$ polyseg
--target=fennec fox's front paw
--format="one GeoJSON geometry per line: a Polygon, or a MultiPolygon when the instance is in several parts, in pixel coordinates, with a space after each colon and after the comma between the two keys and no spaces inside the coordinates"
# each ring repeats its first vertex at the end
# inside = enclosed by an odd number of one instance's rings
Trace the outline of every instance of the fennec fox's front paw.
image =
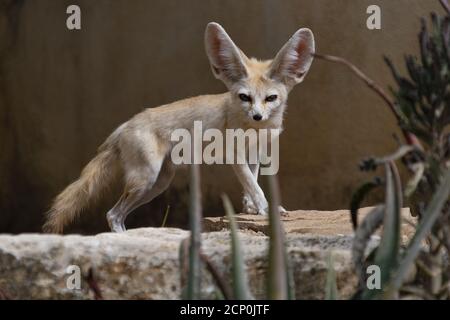
{"type": "Polygon", "coordinates": [[[258,208],[251,199],[248,195],[244,195],[243,200],[243,212],[246,214],[265,215],[267,215],[268,211],[267,203],[265,200],[264,203],[266,205],[261,205],[259,209],[258,208]]]}
{"type": "Polygon", "coordinates": [[[279,213],[283,215],[287,213],[287,210],[283,207],[281,205],[278,207],[279,213]]]}
{"type": "MultiPolygon", "coordinates": [[[[243,201],[243,213],[248,214],[254,214],[267,215],[268,211],[268,206],[264,209],[258,209],[253,202],[249,196],[245,195],[244,194],[243,201]]],[[[281,206],[279,206],[279,213],[283,215],[287,213],[287,210],[281,206]]]]}
{"type": "Polygon", "coordinates": [[[258,210],[249,196],[245,195],[244,194],[243,201],[243,213],[248,214],[258,214],[258,210]]]}

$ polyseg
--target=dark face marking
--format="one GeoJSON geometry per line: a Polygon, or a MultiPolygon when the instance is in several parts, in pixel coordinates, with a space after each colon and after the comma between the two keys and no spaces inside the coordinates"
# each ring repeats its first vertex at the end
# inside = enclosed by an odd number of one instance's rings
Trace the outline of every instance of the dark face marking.
{"type": "Polygon", "coordinates": [[[252,100],[252,99],[249,95],[243,94],[239,94],[239,99],[245,102],[251,102],[252,100]]]}
{"type": "Polygon", "coordinates": [[[270,95],[266,97],[265,100],[267,102],[271,102],[275,101],[278,97],[277,95],[270,95]]]}

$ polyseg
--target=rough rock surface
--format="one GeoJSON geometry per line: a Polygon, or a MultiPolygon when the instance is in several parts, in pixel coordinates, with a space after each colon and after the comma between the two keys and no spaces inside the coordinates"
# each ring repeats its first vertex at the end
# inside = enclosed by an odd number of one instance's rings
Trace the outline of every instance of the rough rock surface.
{"type": "MultiPolygon", "coordinates": [[[[0,235],[0,294],[14,299],[93,299],[93,287],[98,286],[104,299],[179,299],[181,295],[181,280],[179,262],[179,249],[181,241],[189,236],[189,231],[170,228],[142,228],[128,231],[120,234],[112,233],[105,233],[92,236],[68,235],[64,236],[36,234],[0,235]],[[70,289],[67,285],[73,278],[66,268],[72,265],[79,266],[82,275],[81,289],[70,289]],[[91,269],[93,277],[87,277],[91,269]]],[[[324,217],[318,212],[301,213],[291,212],[288,217],[284,218],[287,231],[287,242],[288,252],[293,266],[297,299],[323,299],[329,251],[333,254],[339,292],[342,298],[349,298],[354,291],[356,280],[351,263],[350,250],[352,239],[348,216],[344,218],[341,214],[324,217]],[[312,220],[313,216],[317,218],[313,224],[312,220]]],[[[241,226],[246,221],[248,228],[240,231],[240,235],[251,289],[256,298],[265,298],[268,238],[265,234],[265,222],[258,217],[252,216],[252,224],[243,216],[239,216],[241,226]]],[[[202,247],[204,253],[223,275],[226,280],[230,279],[230,238],[228,230],[204,232],[202,247]]],[[[218,291],[209,273],[203,269],[202,274],[203,298],[216,298],[218,291]]],[[[213,219],[206,219],[205,223],[217,229],[221,229],[226,226],[223,219],[218,218],[221,227],[212,223],[213,219]]]]}
{"type": "MultiPolygon", "coordinates": [[[[93,294],[85,277],[91,267],[95,280],[105,299],[179,299],[181,292],[179,262],[179,243],[190,234],[185,230],[162,228],[145,228],[132,230],[121,234],[106,233],[93,236],[70,235],[66,236],[26,234],[16,236],[4,235],[0,236],[0,289],[11,298],[22,299],[92,299],[93,294]],[[70,274],[66,269],[71,265],[78,265],[82,272],[81,290],[68,289],[67,284],[70,274]]],[[[305,299],[323,298],[328,250],[333,250],[339,288],[345,297],[352,292],[355,281],[350,262],[350,255],[348,249],[351,244],[351,236],[308,236],[297,234],[289,234],[287,238],[289,254],[295,267],[294,271],[297,287],[297,297],[305,299]]],[[[246,231],[239,234],[242,239],[250,285],[255,296],[264,299],[267,249],[267,238],[264,234],[246,231]]],[[[223,231],[203,234],[203,251],[224,275],[224,279],[229,279],[230,254],[229,232],[223,231]]],[[[214,298],[217,291],[209,274],[203,270],[203,294],[205,298],[214,298]]]]}
{"type": "MultiPolygon", "coordinates": [[[[295,211],[291,211],[282,217],[285,230],[288,234],[294,233],[305,234],[334,236],[339,235],[350,235],[353,233],[350,221],[350,215],[349,210],[321,211],[310,210],[299,210],[295,211]]],[[[239,214],[236,218],[239,228],[268,234],[268,218],[260,215],[255,215],[239,214]]],[[[203,220],[204,231],[218,231],[228,228],[229,224],[227,217],[208,217],[203,220]]],[[[414,221],[409,208],[402,208],[403,221],[402,226],[402,235],[409,239],[414,232],[414,228],[407,221],[414,221]]],[[[374,207],[367,207],[359,209],[358,216],[358,221],[362,221],[365,217],[374,207]]]]}

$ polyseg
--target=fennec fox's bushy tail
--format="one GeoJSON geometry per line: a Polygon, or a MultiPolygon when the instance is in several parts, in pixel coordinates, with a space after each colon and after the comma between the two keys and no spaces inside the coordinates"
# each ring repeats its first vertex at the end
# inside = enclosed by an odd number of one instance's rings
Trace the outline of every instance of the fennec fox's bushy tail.
{"type": "Polygon", "coordinates": [[[118,175],[118,161],[116,152],[111,148],[101,146],[98,153],[85,167],[82,171],[80,178],[71,184],[61,193],[57,196],[53,203],[51,208],[47,213],[47,220],[43,227],[43,232],[54,233],[62,233],[64,226],[70,223],[75,219],[87,208],[99,198],[99,196],[107,190],[118,175]]]}

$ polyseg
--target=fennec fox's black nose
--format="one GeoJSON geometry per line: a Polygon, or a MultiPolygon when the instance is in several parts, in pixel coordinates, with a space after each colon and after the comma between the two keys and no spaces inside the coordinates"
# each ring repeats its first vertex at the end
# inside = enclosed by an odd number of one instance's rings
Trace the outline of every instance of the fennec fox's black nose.
{"type": "Polygon", "coordinates": [[[262,118],[263,117],[259,114],[255,114],[253,117],[254,120],[256,121],[260,121],[262,118]]]}

